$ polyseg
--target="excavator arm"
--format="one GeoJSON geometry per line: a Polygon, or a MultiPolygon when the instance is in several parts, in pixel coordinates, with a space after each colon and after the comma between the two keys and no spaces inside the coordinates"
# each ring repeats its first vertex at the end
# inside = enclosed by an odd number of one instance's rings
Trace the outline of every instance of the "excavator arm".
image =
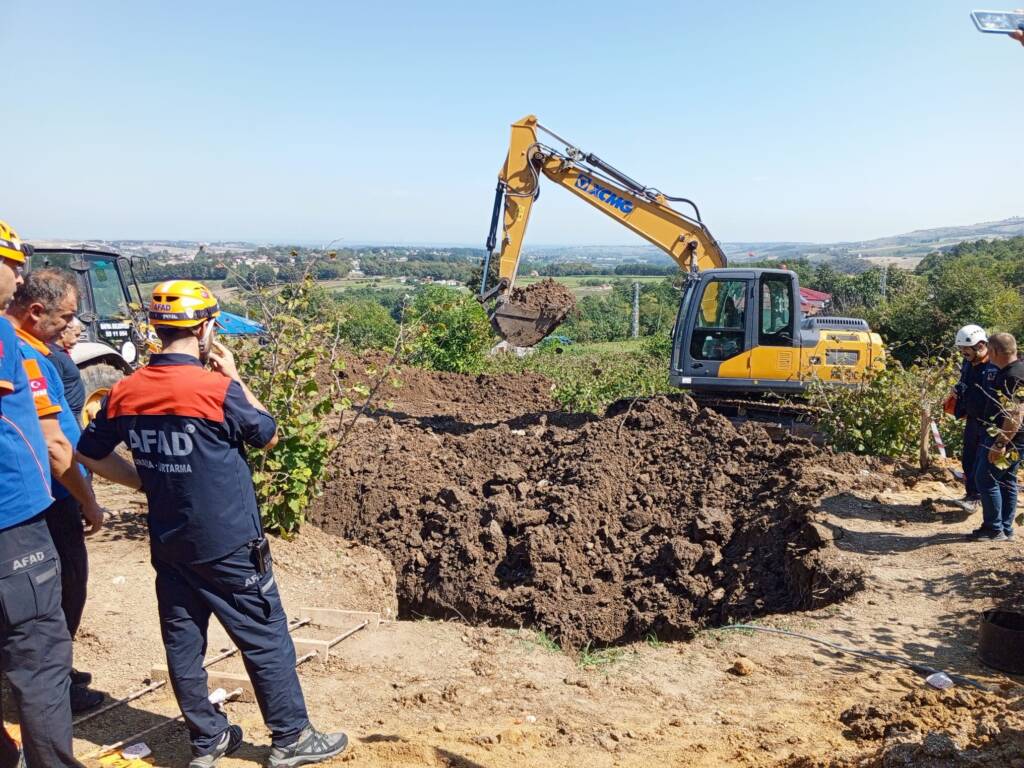
{"type": "Polygon", "coordinates": [[[658,190],[643,186],[592,154],[583,152],[546,129],[531,115],[513,124],[507,158],[499,176],[481,287],[481,300],[496,300],[490,314],[492,324],[501,336],[520,346],[532,345],[550,333],[564,318],[571,307],[548,308],[535,306],[513,293],[524,238],[532,206],[539,196],[541,174],[655,245],[689,272],[727,266],[726,256],[701,219],[697,208],[689,199],[668,197],[658,190]],[[503,212],[502,236],[498,258],[498,284],[488,291],[486,285],[490,260],[497,244],[497,221],[503,212]],[[538,142],[538,130],[549,134],[567,146],[564,153],[538,142]],[[671,207],[671,202],[684,202],[693,207],[693,217],[671,207]]]}

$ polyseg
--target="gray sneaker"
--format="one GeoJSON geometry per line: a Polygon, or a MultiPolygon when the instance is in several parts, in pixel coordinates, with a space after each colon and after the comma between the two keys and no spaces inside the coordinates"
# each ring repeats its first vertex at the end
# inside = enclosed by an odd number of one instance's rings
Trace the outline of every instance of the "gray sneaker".
{"type": "Polygon", "coordinates": [[[189,764],[189,768],[211,768],[217,764],[222,757],[235,751],[241,745],[243,737],[242,729],[236,725],[231,725],[224,733],[212,753],[194,757],[189,764]]]}
{"type": "Polygon", "coordinates": [[[346,748],[349,740],[344,732],[324,733],[318,731],[310,725],[305,728],[294,743],[282,747],[272,746],[267,768],[293,768],[322,762],[342,753],[346,748]]]}

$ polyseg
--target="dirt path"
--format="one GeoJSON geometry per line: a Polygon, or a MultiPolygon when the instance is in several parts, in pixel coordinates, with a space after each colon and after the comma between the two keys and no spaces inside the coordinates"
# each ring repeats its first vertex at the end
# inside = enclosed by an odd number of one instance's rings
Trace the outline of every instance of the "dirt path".
{"type": "MultiPolygon", "coordinates": [[[[456,622],[401,621],[352,636],[326,666],[310,662],[300,672],[312,715],[321,726],[343,726],[353,738],[351,753],[334,763],[358,766],[596,766],[826,766],[877,752],[887,727],[902,726],[911,742],[934,730],[950,735],[954,757],[924,756],[889,765],[1013,765],[1012,757],[989,763],[957,762],[955,745],[983,744],[1021,737],[1020,688],[1010,683],[1008,698],[973,699],[962,688],[946,694],[927,694],[918,676],[889,665],[840,656],[798,640],[730,630],[704,631],[687,643],[646,642],[572,658],[535,633],[466,626],[456,622]],[[1004,708],[997,726],[978,721],[981,712],[1004,708]],[[859,704],[876,709],[845,716],[853,723],[849,732],[839,716],[859,704]],[[749,675],[729,671],[742,659],[749,675]]],[[[866,571],[866,588],[848,601],[818,611],[766,618],[760,623],[900,655],[996,684],[1006,679],[982,669],[973,657],[978,611],[1019,591],[1022,560],[1019,544],[969,544],[960,537],[976,523],[952,505],[926,501],[952,495],[956,489],[927,481],[910,490],[877,491],[880,478],[822,474],[822,488],[831,489],[822,504],[842,558],[866,571]]],[[[107,494],[107,503],[125,512],[92,544],[91,596],[76,654],[77,666],[95,672],[97,686],[118,698],[142,686],[153,666],[163,662],[146,547],[137,508],[125,495],[107,494]]],[[[395,576],[378,553],[310,531],[294,542],[277,542],[274,549],[286,606],[315,605],[393,611],[395,576]]],[[[169,692],[159,691],[77,729],[79,754],[178,714],[169,692]]],[[[246,729],[246,746],[223,764],[226,768],[263,765],[268,737],[254,704],[231,703],[229,715],[246,729]]],[[[188,760],[184,727],[175,723],[147,738],[158,766],[185,766],[188,760]]],[[[216,634],[210,655],[224,647],[223,634],[216,634]]]]}

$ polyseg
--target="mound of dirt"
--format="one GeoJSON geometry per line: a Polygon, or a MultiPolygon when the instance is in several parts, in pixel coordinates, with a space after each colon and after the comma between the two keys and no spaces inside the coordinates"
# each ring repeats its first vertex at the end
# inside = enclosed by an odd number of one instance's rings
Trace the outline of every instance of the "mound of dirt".
{"type": "MultiPolygon", "coordinates": [[[[355,430],[355,440],[310,517],[328,530],[381,549],[392,561],[397,572],[400,616],[430,615],[544,630],[567,646],[623,642],[653,633],[663,639],[690,637],[697,628],[769,613],[813,608],[840,600],[862,586],[861,576],[838,563],[828,528],[814,520],[813,506],[824,489],[808,470],[829,457],[807,441],[791,437],[775,444],[762,427],[750,422],[737,429],[727,419],[682,396],[653,398],[611,417],[585,418],[545,414],[492,424],[398,421],[386,415],[355,430]]],[[[474,390],[467,382],[463,396],[471,398],[474,390]]]]}
{"type": "Polygon", "coordinates": [[[469,375],[428,371],[417,367],[397,365],[387,368],[387,355],[365,355],[352,360],[349,370],[343,371],[342,378],[346,385],[361,384],[372,387],[379,377],[386,372],[385,381],[375,400],[377,413],[389,415],[401,421],[408,416],[429,418],[440,422],[458,420],[474,424],[513,419],[524,414],[558,410],[558,404],[551,398],[552,382],[540,374],[526,372],[511,376],[487,375],[469,375]]]}

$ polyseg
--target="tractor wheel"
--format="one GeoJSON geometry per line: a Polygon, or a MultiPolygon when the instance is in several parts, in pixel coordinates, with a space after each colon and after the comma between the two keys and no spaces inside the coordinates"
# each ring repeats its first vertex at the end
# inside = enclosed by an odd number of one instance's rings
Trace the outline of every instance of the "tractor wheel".
{"type": "Polygon", "coordinates": [[[85,400],[81,415],[81,423],[84,428],[95,416],[98,412],[103,399],[107,396],[115,383],[124,377],[124,373],[116,367],[103,363],[94,363],[80,370],[85,391],[85,400]]]}

